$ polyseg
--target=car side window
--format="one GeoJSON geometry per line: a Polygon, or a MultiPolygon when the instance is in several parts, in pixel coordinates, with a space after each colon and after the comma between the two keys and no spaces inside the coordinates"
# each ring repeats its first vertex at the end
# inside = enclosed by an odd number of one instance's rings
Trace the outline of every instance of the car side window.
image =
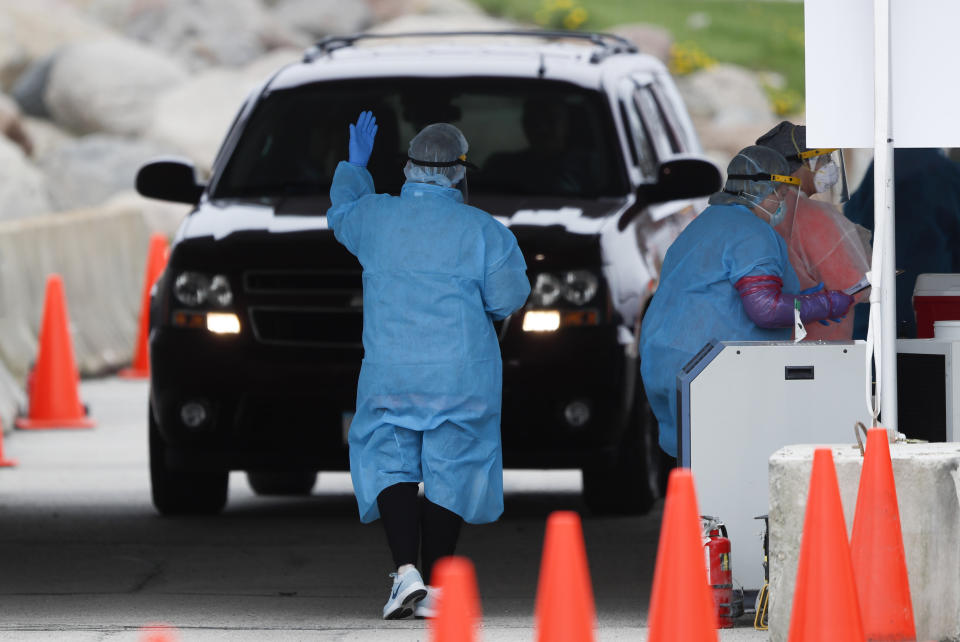
{"type": "Polygon", "coordinates": [[[635,155],[636,164],[645,178],[652,180],[655,176],[658,165],[658,160],[656,152],[651,142],[649,133],[645,124],[641,118],[634,105],[621,100],[621,111],[629,130],[631,138],[631,150],[635,155]]]}
{"type": "Polygon", "coordinates": [[[675,104],[669,100],[668,96],[659,83],[655,83],[650,86],[657,104],[666,122],[676,152],[688,152],[692,150],[694,146],[687,136],[686,130],[682,127],[680,118],[677,113],[675,104]]]}
{"type": "Polygon", "coordinates": [[[634,103],[649,135],[650,140],[659,158],[667,157],[680,151],[675,138],[672,134],[668,125],[665,120],[654,95],[649,85],[638,88],[634,93],[634,103]]]}

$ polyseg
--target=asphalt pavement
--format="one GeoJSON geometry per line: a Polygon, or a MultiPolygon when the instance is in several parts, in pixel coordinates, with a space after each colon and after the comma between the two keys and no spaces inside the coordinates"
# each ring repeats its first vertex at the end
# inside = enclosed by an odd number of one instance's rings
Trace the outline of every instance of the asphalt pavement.
{"type": "MultiPolygon", "coordinates": [[[[103,379],[83,382],[82,395],[99,425],[91,430],[17,431],[5,438],[5,454],[20,461],[16,468],[0,469],[0,641],[78,640],[119,642],[145,639],[142,627],[152,623],[170,624],[181,642],[223,640],[377,640],[408,641],[429,639],[423,620],[381,621],[378,615],[390,589],[390,557],[379,524],[360,525],[347,473],[322,473],[311,497],[295,498],[258,497],[251,492],[243,473],[232,473],[229,505],[223,515],[170,519],[158,516],[150,503],[146,429],[147,383],[103,379]]],[[[458,552],[471,558],[476,566],[483,611],[482,640],[533,640],[533,609],[545,520],[552,510],[570,509],[581,512],[597,608],[599,641],[643,640],[661,508],[644,517],[599,518],[590,516],[581,500],[578,471],[506,471],[506,512],[495,525],[465,527],[458,552]]],[[[767,639],[767,633],[754,630],[745,616],[736,629],[720,632],[722,642],[767,639]]]]}

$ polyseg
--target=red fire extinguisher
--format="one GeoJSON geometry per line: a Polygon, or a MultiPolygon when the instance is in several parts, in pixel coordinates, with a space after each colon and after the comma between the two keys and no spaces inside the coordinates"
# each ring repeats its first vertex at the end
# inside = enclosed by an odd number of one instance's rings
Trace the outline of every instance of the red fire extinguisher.
{"type": "Polygon", "coordinates": [[[732,628],[737,615],[733,585],[731,562],[731,545],[725,525],[715,518],[703,516],[704,528],[704,549],[708,583],[713,598],[718,628],[732,628]]]}

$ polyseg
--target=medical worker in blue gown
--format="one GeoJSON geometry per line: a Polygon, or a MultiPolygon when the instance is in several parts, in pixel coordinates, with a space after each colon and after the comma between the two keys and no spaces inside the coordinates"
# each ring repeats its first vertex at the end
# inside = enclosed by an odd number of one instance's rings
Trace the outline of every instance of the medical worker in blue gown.
{"type": "Polygon", "coordinates": [[[679,371],[711,340],[789,340],[793,332],[795,299],[800,301],[800,318],[804,322],[842,317],[853,303],[853,298],[839,291],[799,292],[799,281],[788,259],[787,245],[774,228],[784,217],[786,202],[799,179],[790,176],[788,163],[780,153],[767,147],[753,146],[741,150],[728,165],[725,189],[709,197],[709,206],[687,226],[667,251],[661,273],[661,281],[643,321],[640,344],[642,380],[650,403],[659,423],[659,446],[671,456],[677,456],[676,381],[679,371]]]}
{"type": "Polygon", "coordinates": [[[462,522],[481,523],[496,521],[503,511],[502,466],[500,430],[502,363],[493,321],[505,318],[524,304],[530,291],[525,262],[513,233],[486,212],[466,205],[459,187],[465,179],[467,141],[456,127],[443,123],[428,125],[410,141],[404,186],[399,197],[376,193],[371,175],[365,168],[372,151],[377,127],[373,114],[364,111],[350,128],[349,161],[339,163],[332,184],[328,221],[338,240],[357,257],[363,268],[364,356],[358,387],[356,411],[348,435],[352,479],[362,522],[382,519],[397,570],[383,617],[390,620],[414,614],[431,617],[435,594],[423,581],[438,558],[454,553],[462,522]],[[419,482],[423,483],[424,501],[418,499],[419,482]],[[417,570],[418,548],[424,575],[417,570]]]}

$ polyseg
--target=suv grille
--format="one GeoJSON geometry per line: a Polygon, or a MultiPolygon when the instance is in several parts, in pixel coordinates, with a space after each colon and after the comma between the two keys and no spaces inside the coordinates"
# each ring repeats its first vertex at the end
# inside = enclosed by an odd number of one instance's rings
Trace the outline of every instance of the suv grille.
{"type": "Polygon", "coordinates": [[[304,270],[300,271],[251,271],[244,274],[243,285],[250,301],[249,313],[254,335],[258,341],[263,343],[334,348],[362,348],[362,279],[360,270],[304,270]]]}
{"type": "Polygon", "coordinates": [[[321,271],[249,271],[244,276],[244,287],[247,292],[255,294],[260,293],[278,294],[283,293],[332,293],[348,291],[352,293],[362,289],[362,282],[361,273],[357,270],[325,270],[321,271]]]}

